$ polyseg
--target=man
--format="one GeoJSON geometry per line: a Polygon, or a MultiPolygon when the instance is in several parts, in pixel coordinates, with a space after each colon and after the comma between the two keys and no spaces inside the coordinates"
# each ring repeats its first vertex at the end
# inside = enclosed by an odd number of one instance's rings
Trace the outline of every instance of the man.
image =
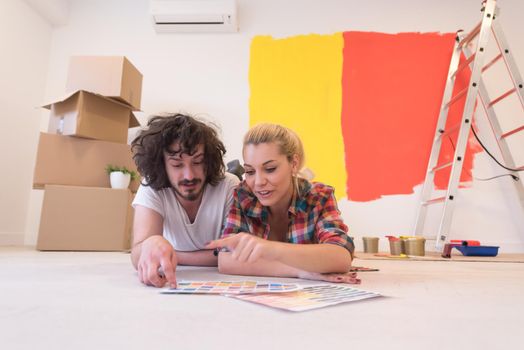
{"type": "Polygon", "coordinates": [[[143,180],[133,202],[135,208],[131,257],[133,265],[137,270],[140,281],[147,285],[162,287],[167,283],[171,286],[176,286],[175,270],[178,264],[187,265],[217,266],[217,258],[212,250],[204,248],[206,243],[219,237],[233,199],[233,189],[239,184],[239,178],[225,172],[223,157],[226,151],[213,128],[190,116],[177,114],[165,117],[154,116],[148,123],[148,127],[140,132],[132,143],[133,157],[143,180]]]}

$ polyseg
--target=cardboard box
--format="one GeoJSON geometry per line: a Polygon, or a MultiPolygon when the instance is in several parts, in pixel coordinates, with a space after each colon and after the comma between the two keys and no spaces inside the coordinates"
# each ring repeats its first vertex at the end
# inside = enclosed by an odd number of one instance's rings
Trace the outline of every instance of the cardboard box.
{"type": "Polygon", "coordinates": [[[140,110],[141,103],[142,75],[131,63],[125,56],[72,56],[70,59],[66,88],[66,92],[73,92],[79,90],[85,90],[116,99],[125,103],[131,106],[136,110],[140,110]]]}
{"type": "Polygon", "coordinates": [[[131,205],[133,195],[128,189],[116,189],[50,185],[45,187],[44,197],[37,243],[37,250],[63,250],[118,251],[130,249],[133,212],[131,205]]]}
{"type": "MultiPolygon", "coordinates": [[[[64,185],[98,187],[110,187],[109,176],[104,169],[109,164],[124,166],[130,170],[138,171],[132,157],[131,147],[125,144],[79,138],[45,133],[41,133],[39,141],[33,179],[33,189],[43,189],[45,185],[64,185]]],[[[136,192],[139,185],[139,180],[133,180],[130,185],[131,191],[136,192]]]]}
{"type": "Polygon", "coordinates": [[[48,104],[43,107],[51,110],[49,122],[48,132],[53,133],[116,142],[123,143],[127,143],[128,135],[128,128],[135,127],[140,125],[138,121],[128,106],[105,97],[84,91],[78,91],[55,102],[48,104]]]}

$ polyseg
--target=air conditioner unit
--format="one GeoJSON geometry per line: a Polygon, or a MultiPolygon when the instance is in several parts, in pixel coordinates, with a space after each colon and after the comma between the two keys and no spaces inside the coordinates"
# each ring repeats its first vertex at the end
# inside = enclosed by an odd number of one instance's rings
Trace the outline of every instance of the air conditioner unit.
{"type": "Polygon", "coordinates": [[[155,29],[157,33],[188,32],[238,32],[236,5],[236,0],[151,0],[150,5],[150,11],[155,29]]]}

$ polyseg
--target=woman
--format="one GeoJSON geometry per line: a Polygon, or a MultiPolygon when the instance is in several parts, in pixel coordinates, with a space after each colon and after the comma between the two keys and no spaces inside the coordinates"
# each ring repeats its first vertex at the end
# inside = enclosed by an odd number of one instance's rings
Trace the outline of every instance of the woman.
{"type": "Polygon", "coordinates": [[[222,248],[218,261],[220,273],[305,278],[335,282],[360,283],[355,274],[349,273],[354,247],[352,240],[347,236],[347,228],[340,216],[332,188],[320,183],[313,184],[297,176],[304,163],[303,146],[298,136],[288,128],[274,124],[259,124],[248,131],[244,138],[243,151],[245,179],[235,191],[233,204],[228,215],[222,238],[209,243],[205,248],[214,249],[222,248]]]}

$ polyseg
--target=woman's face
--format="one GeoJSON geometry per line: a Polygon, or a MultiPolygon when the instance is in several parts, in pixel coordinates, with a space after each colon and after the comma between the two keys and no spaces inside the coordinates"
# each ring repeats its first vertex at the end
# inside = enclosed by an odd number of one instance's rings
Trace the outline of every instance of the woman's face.
{"type": "Polygon", "coordinates": [[[258,199],[262,205],[270,207],[280,206],[284,207],[289,205],[293,191],[293,184],[292,175],[297,173],[298,161],[297,155],[290,162],[285,155],[281,154],[277,143],[262,143],[257,145],[249,144],[244,147],[243,153],[245,173],[245,179],[248,186],[258,199]]]}

